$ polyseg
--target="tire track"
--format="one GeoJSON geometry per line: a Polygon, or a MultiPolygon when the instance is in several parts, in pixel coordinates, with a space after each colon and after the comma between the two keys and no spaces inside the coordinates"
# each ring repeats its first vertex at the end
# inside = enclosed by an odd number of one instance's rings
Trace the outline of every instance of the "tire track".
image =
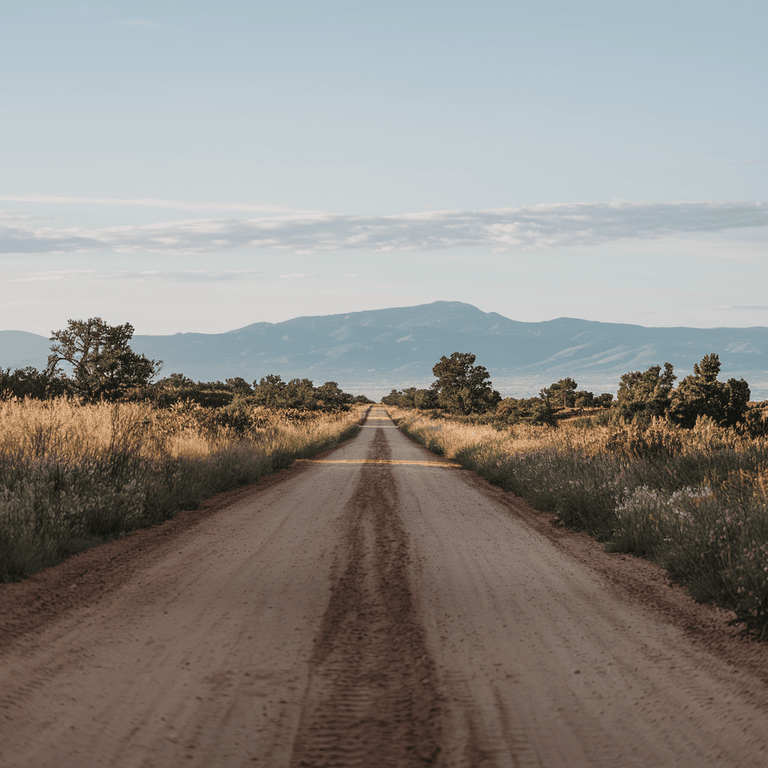
{"type": "MultiPolygon", "coordinates": [[[[401,768],[433,764],[440,751],[439,698],[433,661],[428,654],[422,629],[417,621],[407,573],[409,558],[407,539],[398,516],[398,500],[392,470],[388,464],[365,464],[361,469],[361,477],[345,514],[347,566],[335,584],[316,639],[310,665],[310,675],[290,766],[309,766],[316,768],[354,766],[401,768]]],[[[367,458],[380,461],[391,458],[383,428],[377,430],[367,458]]]]}

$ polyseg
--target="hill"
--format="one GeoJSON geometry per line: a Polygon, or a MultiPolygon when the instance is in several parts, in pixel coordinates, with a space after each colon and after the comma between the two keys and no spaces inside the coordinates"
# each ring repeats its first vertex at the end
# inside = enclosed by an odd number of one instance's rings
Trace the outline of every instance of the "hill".
{"type": "MultiPolygon", "coordinates": [[[[307,377],[318,383],[334,379],[347,391],[378,397],[397,387],[426,386],[434,379],[430,371],[439,358],[455,351],[472,352],[489,371],[495,386],[503,395],[531,396],[555,380],[571,375],[584,390],[616,392],[621,374],[670,361],[679,377],[692,373],[693,365],[709,352],[718,352],[722,365],[721,378],[744,377],[750,384],[754,399],[768,399],[768,328],[655,328],[563,318],[537,323],[520,322],[459,302],[441,301],[418,306],[299,318],[277,323],[257,323],[221,334],[182,333],[164,336],[135,335],[131,347],[151,358],[164,360],[163,375],[176,372],[204,381],[241,376],[249,382],[275,372],[285,379],[307,377]]],[[[0,336],[0,367],[44,366],[50,342],[44,337],[18,331],[1,331],[0,336]]]]}

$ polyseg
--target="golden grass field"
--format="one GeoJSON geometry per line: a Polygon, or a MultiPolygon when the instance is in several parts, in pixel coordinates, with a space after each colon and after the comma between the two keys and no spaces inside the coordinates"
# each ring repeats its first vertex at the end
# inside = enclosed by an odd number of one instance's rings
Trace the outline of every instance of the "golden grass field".
{"type": "Polygon", "coordinates": [[[647,427],[621,423],[597,423],[586,418],[562,423],[558,427],[519,425],[500,427],[466,424],[434,413],[390,407],[389,411],[402,430],[439,455],[455,460],[503,488],[527,499],[536,509],[554,513],[558,523],[595,535],[611,551],[643,556],[660,564],[699,601],[716,603],[735,612],[735,621],[760,638],[768,639],[768,438],[748,436],[701,418],[693,429],[683,429],[658,419],[647,427]]]}
{"type": "Polygon", "coordinates": [[[205,497],[249,483],[291,464],[295,459],[310,457],[357,433],[363,405],[341,414],[284,412],[244,406],[235,414],[184,403],[165,410],[141,403],[81,404],[63,398],[51,400],[4,400],[0,406],[0,581],[18,580],[93,545],[172,517],[180,509],[197,507],[205,497]]]}

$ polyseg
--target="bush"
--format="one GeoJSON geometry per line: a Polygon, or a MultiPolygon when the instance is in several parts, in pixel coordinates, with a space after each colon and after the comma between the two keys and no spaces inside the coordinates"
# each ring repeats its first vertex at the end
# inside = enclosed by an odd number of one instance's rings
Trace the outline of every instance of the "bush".
{"type": "Polygon", "coordinates": [[[721,426],[733,427],[743,420],[748,409],[750,390],[746,381],[731,378],[725,383],[716,380],[721,368],[718,355],[710,354],[705,356],[699,364],[694,365],[694,374],[683,379],[671,396],[668,416],[672,422],[688,428],[692,428],[700,417],[708,417],[721,426]]]}
{"type": "Polygon", "coordinates": [[[169,519],[179,510],[195,508],[208,496],[254,481],[299,459],[323,451],[358,432],[357,416],[315,415],[308,419],[283,419],[271,410],[267,416],[237,406],[221,413],[186,402],[166,411],[143,404],[105,404],[81,405],[61,399],[44,402],[28,400],[0,402],[0,530],[0,581],[17,581],[90,546],[169,519]]]}
{"type": "Polygon", "coordinates": [[[554,513],[559,523],[595,535],[610,550],[646,557],[665,567],[699,601],[716,603],[735,612],[734,622],[762,640],[768,637],[768,441],[720,426],[711,418],[699,418],[692,429],[679,428],[657,418],[646,428],[635,422],[627,424],[568,424],[556,428],[517,425],[501,430],[460,423],[458,419],[435,420],[424,414],[396,412],[400,428],[430,449],[455,460],[508,491],[524,497],[537,509],[554,513]]]}

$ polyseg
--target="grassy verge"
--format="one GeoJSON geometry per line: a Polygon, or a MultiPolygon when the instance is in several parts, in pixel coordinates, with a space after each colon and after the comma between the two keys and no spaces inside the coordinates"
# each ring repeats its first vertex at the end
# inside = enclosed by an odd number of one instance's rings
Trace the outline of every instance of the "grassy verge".
{"type": "Polygon", "coordinates": [[[63,399],[51,401],[0,401],[0,582],[17,581],[99,543],[169,519],[180,510],[194,508],[211,495],[243,485],[290,465],[295,459],[313,456],[358,433],[361,409],[340,415],[283,414],[253,408],[235,428],[199,406],[183,405],[165,411],[141,404],[76,405],[63,399]]]}
{"type": "Polygon", "coordinates": [[[674,579],[686,585],[693,598],[732,609],[747,633],[768,640],[768,440],[744,437],[701,420],[693,430],[682,430],[658,421],[645,430],[631,425],[595,425],[589,421],[555,428],[518,425],[504,430],[454,423],[447,419],[393,408],[389,410],[403,431],[431,450],[455,460],[499,486],[526,499],[537,509],[554,513],[561,524],[587,532],[604,542],[609,550],[645,557],[665,567],[674,579]]]}

